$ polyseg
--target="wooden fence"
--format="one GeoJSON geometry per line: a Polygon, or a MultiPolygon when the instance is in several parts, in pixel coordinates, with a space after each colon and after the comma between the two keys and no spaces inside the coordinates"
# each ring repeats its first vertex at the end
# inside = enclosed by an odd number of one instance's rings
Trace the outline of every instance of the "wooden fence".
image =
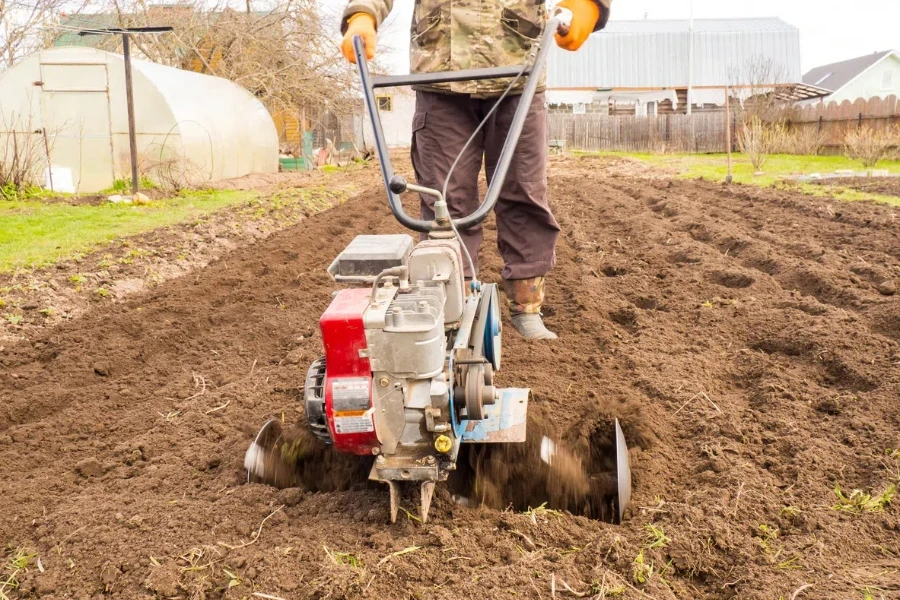
{"type": "MultiPolygon", "coordinates": [[[[723,152],[727,151],[726,118],[724,110],[717,112],[702,112],[691,115],[673,114],[643,117],[594,114],[548,114],[549,140],[564,142],[566,148],[589,151],[672,152],[705,153],[723,152]]],[[[782,113],[787,129],[800,135],[812,135],[814,130],[819,134],[823,153],[841,153],[845,135],[853,129],[867,126],[873,129],[887,129],[900,125],[900,100],[893,95],[885,99],[877,98],[840,103],[821,103],[788,109],[782,113]]],[[[732,134],[736,133],[741,116],[732,114],[732,134]]],[[[737,148],[736,136],[732,135],[733,149],[737,148]]]]}
{"type": "Polygon", "coordinates": [[[855,129],[866,127],[876,130],[884,130],[900,126],[900,100],[894,95],[884,98],[859,99],[855,102],[845,101],[839,104],[834,102],[809,105],[789,111],[787,118],[787,124],[790,130],[812,135],[813,130],[818,133],[824,153],[842,153],[843,140],[847,133],[855,129]]]}
{"type": "Polygon", "coordinates": [[[671,114],[644,117],[626,116],[610,116],[598,114],[548,114],[548,129],[550,140],[564,141],[567,148],[590,151],[672,152],[706,153],[726,151],[726,117],[724,112],[710,112],[691,115],[671,114]]]}

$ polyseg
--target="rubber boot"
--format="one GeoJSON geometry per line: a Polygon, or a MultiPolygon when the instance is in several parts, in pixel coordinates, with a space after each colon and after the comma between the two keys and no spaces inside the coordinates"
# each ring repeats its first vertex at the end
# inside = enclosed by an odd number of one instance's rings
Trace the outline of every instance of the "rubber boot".
{"type": "Polygon", "coordinates": [[[538,277],[524,280],[504,280],[504,286],[510,305],[511,320],[514,327],[525,339],[540,340],[557,340],[557,335],[546,328],[540,311],[544,300],[544,277],[538,277]]]}

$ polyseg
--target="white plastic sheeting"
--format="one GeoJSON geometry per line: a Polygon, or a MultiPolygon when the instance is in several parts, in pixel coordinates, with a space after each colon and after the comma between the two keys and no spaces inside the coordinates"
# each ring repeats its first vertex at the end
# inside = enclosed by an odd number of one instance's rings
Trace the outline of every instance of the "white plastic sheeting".
{"type": "MultiPolygon", "coordinates": [[[[0,158],[10,155],[10,145],[28,143],[30,148],[39,149],[41,174],[50,166],[53,173],[68,173],[77,192],[92,193],[111,187],[116,178],[130,179],[130,156],[123,56],[88,48],[62,48],[45,50],[28,57],[0,77],[0,158]],[[49,155],[44,148],[45,133],[49,155]]],[[[158,180],[173,180],[194,185],[254,173],[270,173],[278,171],[278,135],[268,110],[250,93],[228,80],[132,59],[138,157],[141,173],[158,180]]]]}

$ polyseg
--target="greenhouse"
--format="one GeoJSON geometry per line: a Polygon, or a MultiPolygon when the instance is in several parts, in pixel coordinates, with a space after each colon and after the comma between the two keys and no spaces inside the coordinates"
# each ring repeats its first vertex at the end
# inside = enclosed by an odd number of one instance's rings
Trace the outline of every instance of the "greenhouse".
{"type": "MultiPolygon", "coordinates": [[[[94,49],[73,47],[44,50],[28,57],[0,77],[0,161],[27,163],[37,183],[62,192],[94,193],[110,188],[118,178],[130,179],[130,150],[123,56],[94,49]]],[[[253,95],[231,81],[135,59],[132,63],[138,165],[141,176],[169,186],[197,185],[253,173],[269,173],[278,171],[278,134],[268,111],[253,95]]]]}

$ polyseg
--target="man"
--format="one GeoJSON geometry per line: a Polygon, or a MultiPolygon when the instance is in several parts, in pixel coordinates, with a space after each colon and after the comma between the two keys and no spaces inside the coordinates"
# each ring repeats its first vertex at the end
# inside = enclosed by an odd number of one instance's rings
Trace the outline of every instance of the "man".
{"type": "MultiPolygon", "coordinates": [[[[555,248],[560,229],[547,203],[547,155],[546,112],[544,95],[545,73],[541,81],[495,210],[497,219],[498,247],[505,265],[501,274],[510,304],[513,325],[526,339],[557,339],[544,325],[541,313],[544,296],[544,277],[555,264],[555,248]]],[[[464,70],[524,64],[535,43],[539,41],[547,18],[546,0],[416,0],[411,29],[411,68],[414,73],[464,70]]],[[[508,79],[417,87],[416,109],[413,121],[412,162],[419,185],[443,190],[448,171],[474,131],[510,84],[508,79]]],[[[525,83],[520,80],[471,144],[454,171],[447,192],[447,202],[454,219],[473,213],[479,205],[478,177],[483,161],[489,181],[492,177],[525,83]]],[[[393,0],[349,0],[342,22],[342,52],[349,61],[355,62],[352,39],[359,34],[364,40],[368,59],[375,58],[376,30],[392,10],[393,0]]],[[[592,33],[606,26],[612,0],[563,0],[557,5],[574,13],[567,35],[555,34],[558,46],[575,52],[592,33]]],[[[474,261],[484,234],[480,226],[460,233],[474,261]]],[[[423,219],[433,219],[433,197],[421,196],[421,210],[423,219]]]]}

